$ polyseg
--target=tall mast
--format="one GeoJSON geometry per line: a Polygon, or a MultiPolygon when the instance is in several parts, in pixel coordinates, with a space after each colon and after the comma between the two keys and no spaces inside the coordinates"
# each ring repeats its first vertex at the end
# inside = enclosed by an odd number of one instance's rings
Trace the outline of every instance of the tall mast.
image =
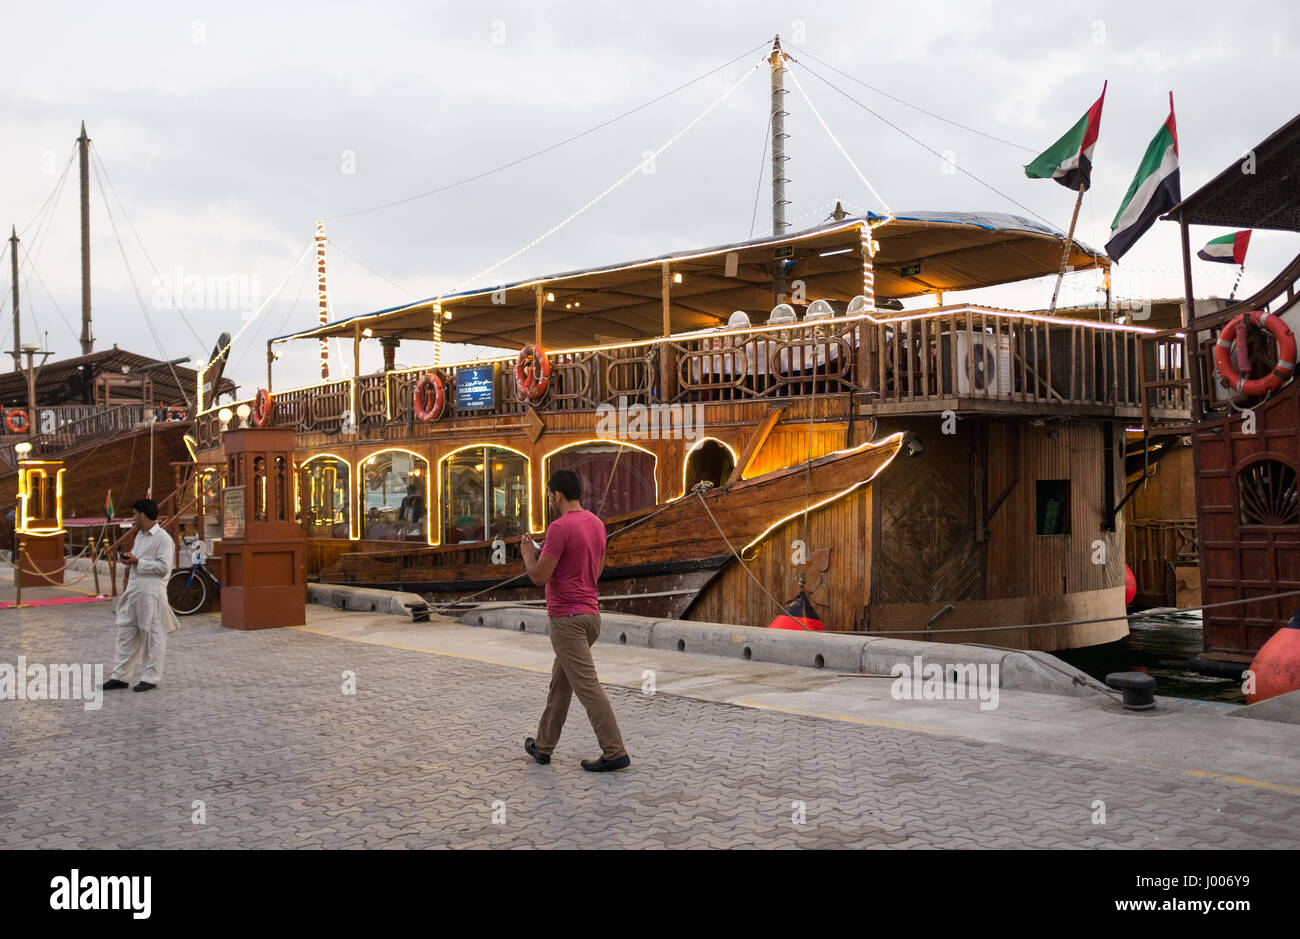
{"type": "MultiPolygon", "coordinates": [[[[328,319],[327,286],[326,279],[326,238],[323,227],[323,220],[318,220],[316,228],[315,239],[317,268],[319,323],[322,327],[327,325],[328,319]]],[[[320,338],[321,378],[324,381],[329,379],[329,347],[327,338],[320,338]]]]}
{"type": "Polygon", "coordinates": [[[11,247],[12,269],[13,334],[13,341],[14,371],[21,371],[20,356],[21,349],[18,266],[18,238],[16,234],[16,226],[12,226],[10,242],[11,247]]]}
{"type": "Polygon", "coordinates": [[[78,139],[80,158],[81,255],[82,269],[82,331],[80,339],[82,355],[89,355],[93,350],[93,338],[91,328],[90,236],[89,193],[89,142],[83,120],[81,127],[81,133],[78,139]]]}
{"type": "Polygon", "coordinates": [[[773,236],[781,236],[788,226],[784,208],[789,204],[785,197],[785,185],[789,180],[784,176],[786,163],[784,121],[787,113],[784,109],[784,97],[786,93],[783,86],[785,55],[781,52],[779,35],[774,38],[773,50],[769,58],[771,69],[771,167],[773,236]]]}

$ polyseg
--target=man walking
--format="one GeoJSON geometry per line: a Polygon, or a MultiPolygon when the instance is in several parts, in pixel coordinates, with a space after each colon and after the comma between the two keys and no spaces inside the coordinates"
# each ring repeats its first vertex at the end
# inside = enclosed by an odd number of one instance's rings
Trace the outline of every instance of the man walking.
{"type": "Polygon", "coordinates": [[[166,596],[166,581],[171,571],[174,554],[174,541],[157,522],[158,508],[151,499],[141,499],[133,503],[134,517],[138,531],[131,551],[121,554],[121,560],[131,571],[129,583],[117,605],[116,618],[118,629],[115,666],[109,680],[104,683],[103,691],[127,688],[136,658],[143,648],[144,668],[140,681],[132,690],[140,693],[156,688],[161,679],[165,652],[165,636],[179,626],[166,596]]]}
{"type": "Polygon", "coordinates": [[[547,529],[544,546],[539,548],[526,533],[520,543],[526,571],[535,584],[545,586],[550,638],[556,656],[547,700],[535,739],[526,737],[524,750],[540,764],[548,764],[561,733],[574,693],[583,704],[602,750],[600,759],[580,761],[586,771],[601,772],[622,769],[631,764],[607,696],[599,682],[589,648],[600,635],[597,582],[604,563],[606,540],[604,524],[592,513],[582,508],[580,480],[571,469],[554,472],[547,483],[548,499],[556,517],[547,529]]]}

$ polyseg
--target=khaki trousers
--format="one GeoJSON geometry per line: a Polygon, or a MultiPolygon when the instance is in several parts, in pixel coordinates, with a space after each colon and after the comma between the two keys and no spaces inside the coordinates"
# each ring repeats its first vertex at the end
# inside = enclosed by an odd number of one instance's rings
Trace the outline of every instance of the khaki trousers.
{"type": "Polygon", "coordinates": [[[549,618],[549,635],[556,655],[547,699],[534,743],[539,753],[550,754],[557,744],[570,707],[572,697],[575,693],[586,711],[601,748],[603,759],[612,760],[627,755],[617,723],[607,697],[598,679],[590,648],[600,635],[600,614],[549,618]]]}

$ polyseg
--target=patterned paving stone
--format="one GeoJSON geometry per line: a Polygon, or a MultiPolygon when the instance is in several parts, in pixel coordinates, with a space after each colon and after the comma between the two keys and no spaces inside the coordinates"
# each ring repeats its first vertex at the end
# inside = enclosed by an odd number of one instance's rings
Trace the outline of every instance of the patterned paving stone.
{"type": "MultiPolygon", "coordinates": [[[[522,738],[534,733],[549,679],[541,673],[282,630],[231,633],[204,617],[170,638],[164,685],[148,695],[107,693],[102,710],[86,711],[80,701],[0,701],[0,849],[34,847],[532,848],[536,847],[721,848],[1157,847],[1300,848],[1300,796],[1130,764],[1046,757],[1041,753],[882,726],[834,721],[612,687],[607,689],[634,761],[628,772],[586,774],[577,763],[598,750],[577,702],[551,766],[537,766],[522,751],[522,738]],[[357,674],[357,694],[342,694],[343,671],[357,674]],[[1093,825],[1093,801],[1106,802],[1107,822],[1093,825]],[[194,823],[195,800],[204,802],[205,823],[194,823]]],[[[110,615],[43,609],[4,612],[0,625],[0,662],[105,662],[114,642],[110,615]]]]}

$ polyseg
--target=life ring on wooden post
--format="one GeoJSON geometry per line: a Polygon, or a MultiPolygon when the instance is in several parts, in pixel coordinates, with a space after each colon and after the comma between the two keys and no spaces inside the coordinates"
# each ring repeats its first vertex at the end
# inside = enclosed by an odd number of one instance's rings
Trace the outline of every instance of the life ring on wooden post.
{"type": "Polygon", "coordinates": [[[1281,387],[1295,369],[1297,350],[1296,337],[1280,316],[1264,311],[1251,311],[1237,316],[1224,327],[1217,340],[1214,355],[1216,370],[1229,388],[1252,397],[1265,395],[1281,387]],[[1232,362],[1231,349],[1235,340],[1239,343],[1238,358],[1242,372],[1247,370],[1248,353],[1245,348],[1245,329],[1247,322],[1266,329],[1274,336],[1278,345],[1278,361],[1272,372],[1264,378],[1245,379],[1232,362]]]}
{"type": "Polygon", "coordinates": [[[258,428],[264,428],[269,425],[273,411],[273,403],[269,391],[260,387],[254,400],[251,412],[251,418],[254,425],[258,428]]]}
{"type": "Polygon", "coordinates": [[[551,365],[545,351],[539,346],[530,343],[520,351],[515,368],[516,384],[521,395],[530,400],[537,400],[544,394],[548,386],[551,373],[551,365]]]}
{"type": "Polygon", "coordinates": [[[30,422],[26,410],[16,408],[8,411],[5,416],[5,424],[9,431],[16,434],[26,433],[30,427],[30,422]]]}
{"type": "Polygon", "coordinates": [[[444,413],[446,400],[444,383],[436,373],[430,372],[422,376],[413,388],[413,404],[416,417],[423,422],[437,421],[444,413]]]}

